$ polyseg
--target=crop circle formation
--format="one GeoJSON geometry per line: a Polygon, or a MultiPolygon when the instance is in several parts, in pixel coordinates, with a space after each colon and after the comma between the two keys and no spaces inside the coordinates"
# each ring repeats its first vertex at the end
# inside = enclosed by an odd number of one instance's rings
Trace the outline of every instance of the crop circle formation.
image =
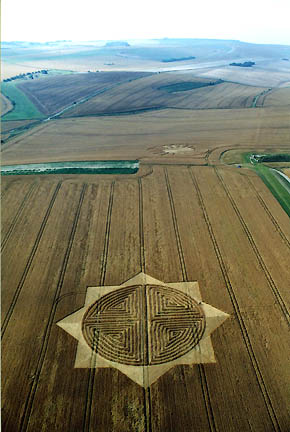
{"type": "Polygon", "coordinates": [[[83,335],[90,348],[107,360],[129,365],[140,366],[147,366],[160,364],[175,360],[190,351],[198,344],[202,337],[205,329],[205,317],[201,308],[193,298],[182,292],[167,286],[151,285],[135,285],[116,290],[105,295],[90,306],[83,317],[82,326],[83,335]]]}

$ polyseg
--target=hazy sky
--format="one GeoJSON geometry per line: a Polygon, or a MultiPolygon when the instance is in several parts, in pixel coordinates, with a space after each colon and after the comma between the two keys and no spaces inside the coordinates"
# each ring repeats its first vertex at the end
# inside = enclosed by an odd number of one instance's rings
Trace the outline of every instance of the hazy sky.
{"type": "Polygon", "coordinates": [[[95,40],[174,37],[233,39],[259,43],[290,44],[290,0],[220,0],[194,1],[180,0],[176,1],[154,0],[139,1],[134,0],[2,0],[2,41],[12,40],[43,41],[66,39],[79,40],[95,40]]]}

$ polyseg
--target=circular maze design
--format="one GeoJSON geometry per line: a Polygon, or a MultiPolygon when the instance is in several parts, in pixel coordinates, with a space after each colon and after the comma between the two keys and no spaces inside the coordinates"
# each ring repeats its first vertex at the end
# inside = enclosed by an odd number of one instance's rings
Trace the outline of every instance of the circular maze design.
{"type": "Polygon", "coordinates": [[[108,360],[124,364],[138,366],[146,366],[160,364],[175,360],[193,349],[200,341],[204,333],[206,323],[204,314],[197,302],[187,294],[167,286],[151,285],[135,285],[116,290],[105,295],[91,305],[84,315],[82,323],[82,331],[85,339],[90,348],[108,360]]]}

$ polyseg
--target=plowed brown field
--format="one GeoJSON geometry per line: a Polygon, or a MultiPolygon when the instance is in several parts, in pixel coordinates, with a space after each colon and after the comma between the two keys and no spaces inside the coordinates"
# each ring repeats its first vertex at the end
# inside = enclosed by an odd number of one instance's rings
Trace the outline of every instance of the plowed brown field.
{"type": "Polygon", "coordinates": [[[288,431],[290,424],[289,330],[290,234],[289,219],[263,183],[254,173],[226,167],[161,166],[156,164],[142,176],[143,169],[133,176],[42,176],[4,177],[2,181],[3,197],[2,313],[3,431],[155,431],[288,431]],[[77,341],[55,323],[83,307],[87,286],[118,285],[141,271],[164,282],[198,281],[203,301],[231,315],[211,336],[217,363],[174,366],[148,388],[142,388],[115,368],[74,369],[77,341]]]}
{"type": "Polygon", "coordinates": [[[53,76],[21,82],[18,86],[28,97],[34,103],[38,110],[44,114],[49,115],[53,114],[81,99],[114,86],[123,82],[139,78],[152,74],[144,72],[92,72],[90,73],[81,73],[53,76]]]}

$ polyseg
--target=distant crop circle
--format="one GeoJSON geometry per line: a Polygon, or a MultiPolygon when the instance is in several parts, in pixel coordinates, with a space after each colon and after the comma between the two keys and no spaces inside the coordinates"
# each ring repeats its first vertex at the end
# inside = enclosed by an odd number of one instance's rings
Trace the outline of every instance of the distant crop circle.
{"type": "Polygon", "coordinates": [[[83,335],[90,348],[106,359],[111,361],[129,365],[140,366],[156,365],[172,361],[182,356],[194,348],[200,341],[204,333],[206,322],[202,309],[194,299],[188,295],[171,287],[155,285],[134,285],[116,290],[105,295],[90,306],[83,317],[82,326],[83,335]]]}

